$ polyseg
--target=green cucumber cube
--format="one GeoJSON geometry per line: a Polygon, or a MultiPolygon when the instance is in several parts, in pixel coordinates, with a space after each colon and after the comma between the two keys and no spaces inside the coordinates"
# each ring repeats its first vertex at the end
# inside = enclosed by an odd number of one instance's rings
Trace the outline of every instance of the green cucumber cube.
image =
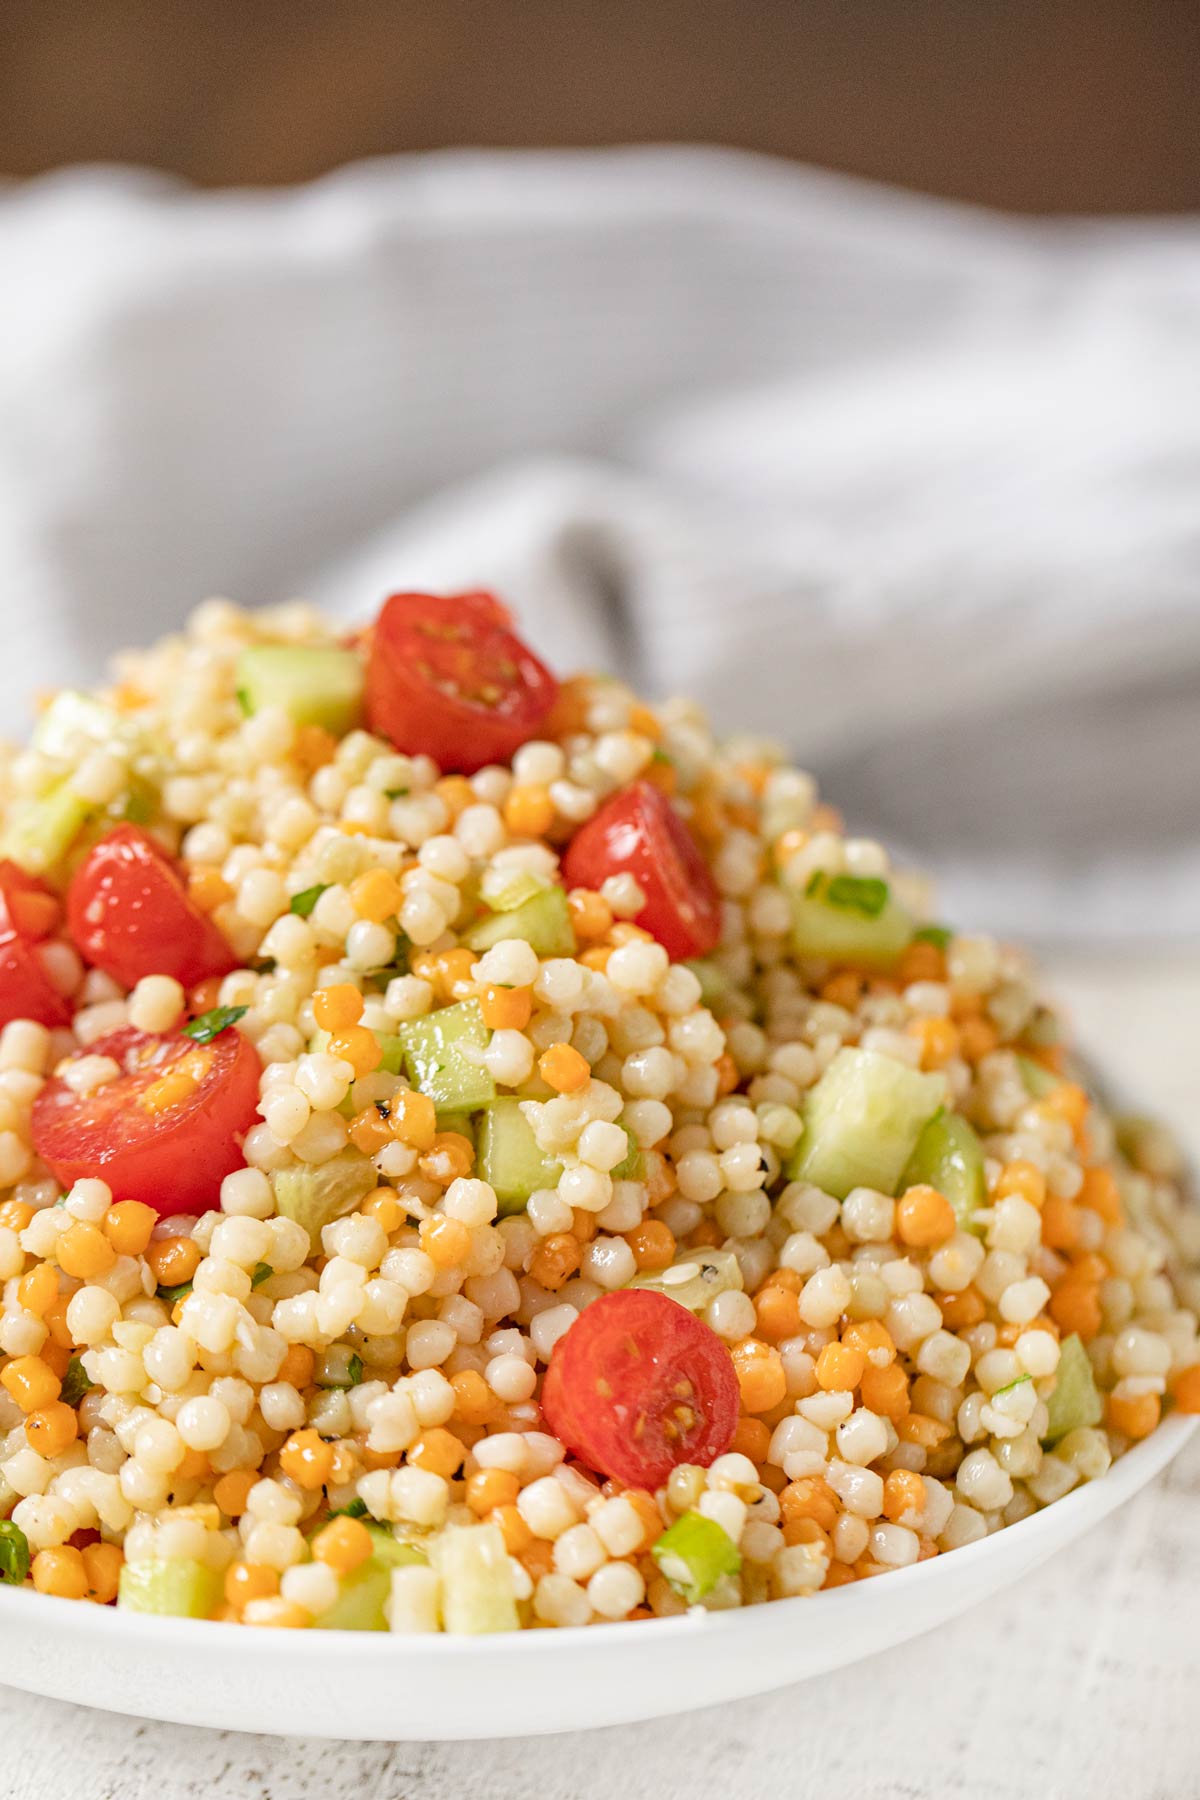
{"type": "Polygon", "coordinates": [[[925,1126],[945,1100],[946,1079],[939,1074],[921,1074],[904,1063],[876,1052],[845,1047],[836,1055],[805,1102],[805,1131],[787,1169],[788,1178],[812,1183],[840,1200],[858,1185],[893,1195],[925,1126]]]}
{"type": "Polygon", "coordinates": [[[790,891],[793,916],[792,946],[798,956],[882,972],[892,969],[913,937],[914,921],[905,908],[892,896],[885,882],[877,883],[881,896],[878,910],[865,911],[855,905],[835,904],[833,897],[839,893],[838,878],[815,877],[809,892],[790,891]]]}
{"type": "Polygon", "coordinates": [[[448,1634],[475,1635],[517,1629],[519,1622],[510,1563],[503,1536],[494,1524],[447,1528],[433,1543],[431,1555],[441,1581],[443,1625],[448,1634]]]}
{"type": "Polygon", "coordinates": [[[1053,1391],[1047,1403],[1048,1423],[1042,1442],[1049,1447],[1073,1430],[1099,1425],[1103,1417],[1103,1403],[1097,1388],[1090,1358],[1078,1334],[1071,1334],[1062,1343],[1053,1391]]]}
{"type": "Polygon", "coordinates": [[[319,1251],[324,1226],[353,1212],[377,1184],[377,1175],[371,1160],[355,1148],[347,1148],[322,1165],[302,1165],[275,1172],[272,1182],[277,1212],[303,1226],[315,1251],[319,1251]]]}
{"type": "Polygon", "coordinates": [[[924,1128],[901,1179],[900,1192],[912,1186],[927,1185],[936,1189],[950,1202],[960,1226],[975,1231],[974,1216],[987,1202],[983,1149],[976,1134],[968,1122],[958,1114],[941,1111],[924,1128]]]}
{"type": "Polygon", "coordinates": [[[167,1616],[207,1618],[214,1612],[222,1597],[223,1585],[221,1575],[206,1565],[184,1557],[123,1564],[120,1572],[117,1605],[122,1610],[167,1616]]]}
{"type": "Polygon", "coordinates": [[[566,893],[561,887],[550,887],[534,895],[512,910],[490,914],[475,923],[464,935],[464,941],[469,948],[482,952],[505,940],[518,939],[526,941],[540,957],[567,957],[576,954],[577,942],[570,916],[566,893]]]}
{"type": "Polygon", "coordinates": [[[75,793],[64,780],[37,797],[21,797],[10,806],[6,828],[0,841],[0,855],[9,858],[29,873],[42,875],[53,869],[62,861],[92,815],[94,808],[75,793]]]}
{"type": "Polygon", "coordinates": [[[562,1165],[544,1154],[538,1147],[533,1131],[522,1113],[520,1099],[504,1096],[497,1099],[482,1112],[479,1130],[477,1172],[496,1191],[501,1217],[522,1211],[533,1193],[541,1189],[555,1189],[562,1174],[562,1165]]]}
{"type": "Polygon", "coordinates": [[[439,1113],[473,1111],[490,1103],[496,1096],[495,1084],[485,1068],[464,1054],[465,1049],[485,1049],[489,1036],[476,1001],[467,1001],[439,1010],[402,1026],[398,1035],[402,1043],[404,1070],[412,1086],[432,1098],[439,1113]]]}
{"type": "Polygon", "coordinates": [[[427,1558],[412,1545],[399,1541],[385,1528],[368,1523],[366,1527],[375,1545],[371,1556],[341,1580],[339,1596],[328,1610],[314,1619],[314,1628],[330,1630],[384,1631],[388,1628],[385,1607],[390,1594],[391,1575],[394,1568],[414,1564],[426,1564],[427,1558]]]}
{"type": "Polygon", "coordinates": [[[333,647],[282,645],[259,645],[246,648],[237,659],[236,678],[238,695],[246,711],[251,714],[272,706],[284,709],[297,725],[317,725],[342,737],[360,721],[364,687],[364,662],[356,652],[333,647]]]}

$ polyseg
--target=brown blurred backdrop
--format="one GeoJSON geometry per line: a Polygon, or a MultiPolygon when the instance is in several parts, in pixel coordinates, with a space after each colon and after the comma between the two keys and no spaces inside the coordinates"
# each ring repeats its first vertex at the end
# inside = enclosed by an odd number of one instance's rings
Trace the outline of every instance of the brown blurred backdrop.
{"type": "Polygon", "coordinates": [[[953,196],[1035,211],[1169,210],[1200,207],[1200,131],[1196,130],[1200,8],[1191,0],[697,0],[332,0],[0,0],[0,173],[19,177],[78,160],[117,160],[155,165],[206,184],[292,182],[364,155],[451,145],[589,145],[638,140],[709,140],[774,152],[953,196]]]}

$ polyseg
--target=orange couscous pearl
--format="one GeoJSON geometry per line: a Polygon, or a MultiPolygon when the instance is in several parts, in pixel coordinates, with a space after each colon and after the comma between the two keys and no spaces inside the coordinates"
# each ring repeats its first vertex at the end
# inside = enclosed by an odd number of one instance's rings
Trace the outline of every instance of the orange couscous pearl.
{"type": "Polygon", "coordinates": [[[265,1565],[235,1561],[227,1568],[224,1579],[224,1592],[226,1600],[232,1607],[239,1609],[251,1600],[270,1598],[279,1592],[279,1575],[276,1570],[265,1565]]]}
{"type": "Polygon", "coordinates": [[[360,918],[376,923],[382,923],[398,914],[403,903],[404,895],[400,884],[390,872],[377,867],[361,875],[349,884],[349,898],[360,918]]]}
{"type": "Polygon", "coordinates": [[[373,1554],[374,1544],[370,1533],[360,1520],[343,1515],[329,1521],[316,1535],[312,1542],[312,1557],[342,1576],[350,1574],[373,1554]]]}
{"type": "Polygon", "coordinates": [[[393,1138],[390,1116],[387,1112],[382,1112],[373,1104],[358,1112],[351,1121],[349,1128],[349,1136],[352,1143],[367,1156],[376,1156],[393,1138]]]}
{"type": "Polygon", "coordinates": [[[569,1044],[561,1043],[553,1046],[542,1054],[538,1062],[539,1073],[548,1086],[560,1093],[571,1093],[580,1089],[589,1081],[591,1074],[590,1066],[581,1053],[569,1044]]]}
{"type": "Polygon", "coordinates": [[[1123,1207],[1116,1179],[1109,1167],[1097,1166],[1085,1170],[1083,1183],[1077,1198],[1078,1204],[1095,1212],[1108,1224],[1117,1225],[1123,1221],[1123,1207]]]}
{"type": "Polygon", "coordinates": [[[467,1481],[465,1496],[467,1505],[480,1517],[484,1517],[499,1507],[515,1505],[520,1489],[519,1479],[509,1471],[493,1468],[478,1469],[467,1481]]]}
{"type": "Polygon", "coordinates": [[[1001,1170],[994,1189],[994,1199],[999,1200],[1014,1194],[1040,1209],[1046,1201],[1046,1186],[1045,1177],[1035,1164],[1022,1158],[1006,1163],[1001,1170]]]}
{"type": "Polygon", "coordinates": [[[360,1208],[363,1214],[374,1219],[389,1236],[401,1227],[407,1216],[393,1189],[380,1186],[367,1196],[360,1208]]]}
{"type": "Polygon", "coordinates": [[[87,1596],[89,1585],[88,1576],[81,1552],[68,1544],[57,1547],[44,1549],[33,1558],[31,1571],[34,1588],[44,1594],[73,1599],[82,1599],[87,1596]]]}
{"type": "Polygon", "coordinates": [[[478,1001],[483,1022],[489,1029],[498,1030],[502,1029],[523,1031],[530,1021],[533,1002],[531,989],[527,987],[505,987],[486,983],[479,991],[478,1001]]]}
{"type": "Polygon", "coordinates": [[[117,1253],[112,1244],[99,1227],[86,1221],[75,1221],[56,1241],[55,1254],[61,1268],[69,1275],[85,1281],[91,1280],[109,1273],[116,1264],[117,1253]]]}
{"type": "Polygon", "coordinates": [[[625,1234],[625,1240],[631,1249],[640,1272],[654,1272],[668,1267],[674,1258],[676,1247],[676,1239],[668,1226],[660,1220],[646,1219],[631,1231],[625,1234]]]}
{"type": "Polygon", "coordinates": [[[453,1268],[463,1263],[470,1252],[472,1239],[469,1228],[459,1220],[441,1215],[436,1215],[423,1221],[420,1227],[420,1246],[439,1269],[453,1268]]]}
{"type": "Polygon", "coordinates": [[[751,1415],[768,1412],[785,1398],[787,1390],[786,1376],[779,1352],[761,1340],[749,1336],[734,1345],[731,1354],[740,1389],[743,1409],[751,1415]]]}
{"type": "Polygon", "coordinates": [[[57,1400],[61,1385],[60,1380],[40,1357],[28,1355],[15,1358],[0,1371],[0,1383],[25,1414],[33,1413],[57,1400]]]}
{"type": "Polygon", "coordinates": [[[192,1239],[185,1237],[170,1237],[152,1241],[146,1253],[146,1261],[160,1286],[171,1287],[182,1285],[192,1279],[202,1259],[200,1248],[192,1239]]]}
{"type": "Polygon", "coordinates": [[[41,1318],[59,1296],[59,1283],[57,1271],[50,1263],[39,1263],[23,1275],[18,1282],[17,1295],[19,1303],[24,1310],[41,1318]]]}
{"type": "Polygon", "coordinates": [[[1146,1437],[1158,1426],[1161,1415],[1161,1404],[1158,1394],[1149,1393],[1127,1398],[1113,1394],[1109,1395],[1107,1407],[1108,1419],[1113,1428],[1136,1440],[1146,1437]]]}
{"type": "Polygon", "coordinates": [[[309,1428],[292,1433],[279,1452],[280,1464],[285,1474],[303,1488],[315,1489],[323,1486],[330,1477],[333,1461],[332,1446],[323,1441],[315,1430],[309,1428]]]}
{"type": "Polygon", "coordinates": [[[575,888],[568,895],[568,906],[572,922],[578,938],[585,941],[600,940],[610,931],[613,923],[613,915],[609,906],[598,893],[586,888],[575,888]]]}
{"type": "Polygon", "coordinates": [[[20,1232],[26,1228],[34,1217],[34,1209],[25,1202],[10,1198],[0,1203],[0,1227],[20,1232]]]}
{"type": "Polygon", "coordinates": [[[438,1426],[424,1430],[420,1439],[410,1447],[406,1453],[408,1462],[448,1480],[454,1476],[461,1466],[466,1452],[463,1442],[451,1432],[438,1426]]]}
{"type": "Polygon", "coordinates": [[[121,1569],[125,1559],[119,1546],[106,1542],[86,1544],[80,1552],[87,1584],[87,1598],[98,1604],[109,1604],[117,1597],[121,1569]]]}
{"type": "Polygon", "coordinates": [[[447,1185],[455,1179],[468,1175],[475,1162],[474,1146],[470,1139],[457,1132],[439,1132],[435,1136],[433,1143],[419,1158],[420,1172],[431,1180],[447,1185]]]}
{"type": "Polygon", "coordinates": [[[24,1423],[25,1435],[30,1446],[44,1458],[51,1459],[61,1454],[76,1440],[78,1425],[76,1414],[72,1407],[58,1399],[27,1414],[24,1423]]]}
{"type": "Polygon", "coordinates": [[[770,1281],[755,1296],[756,1328],[762,1338],[771,1342],[778,1342],[797,1335],[804,1329],[800,1312],[798,1296],[790,1287],[770,1281]]]}
{"type": "Polygon", "coordinates": [[[924,1485],[920,1475],[908,1470],[892,1470],[884,1480],[884,1512],[886,1517],[893,1521],[899,1521],[905,1513],[923,1511],[926,1501],[924,1485]]]}
{"type": "Polygon", "coordinates": [[[289,1346],[276,1377],[276,1381],[285,1382],[301,1390],[312,1384],[315,1368],[315,1354],[308,1346],[294,1344],[289,1346]]]}
{"type": "Polygon", "coordinates": [[[455,1396],[455,1417],[467,1426],[483,1426],[491,1416],[494,1408],[495,1400],[482,1375],[475,1370],[461,1370],[450,1377],[455,1396]]]}
{"type": "Polygon", "coordinates": [[[503,817],[508,829],[516,835],[538,838],[544,836],[549,830],[555,816],[555,806],[547,788],[535,785],[513,786],[503,805],[503,817]]]}
{"type": "Polygon", "coordinates": [[[907,1414],[911,1407],[908,1378],[898,1363],[893,1362],[882,1368],[877,1368],[869,1363],[863,1374],[860,1385],[860,1393],[863,1406],[896,1422],[907,1414]]]}
{"type": "Polygon", "coordinates": [[[783,1488],[779,1496],[782,1519],[785,1529],[801,1520],[812,1521],[825,1531],[832,1531],[840,1512],[840,1504],[834,1491],[822,1476],[808,1476],[791,1482],[783,1488]]]}
{"type": "Polygon", "coordinates": [[[106,1214],[103,1223],[104,1234],[118,1255],[139,1256],[143,1254],[150,1242],[158,1217],[153,1208],[137,1201],[121,1201],[112,1206],[106,1214]]]}
{"type": "Polygon", "coordinates": [[[383,1048],[375,1033],[360,1025],[354,1025],[340,1030],[331,1034],[328,1049],[329,1054],[342,1060],[352,1067],[356,1078],[362,1078],[378,1069],[383,1059],[383,1048]]]}
{"type": "Polygon", "coordinates": [[[866,1356],[862,1350],[844,1343],[828,1343],[819,1352],[816,1363],[816,1379],[819,1387],[829,1392],[848,1392],[858,1387],[868,1366],[866,1356]]]}
{"type": "Polygon", "coordinates": [[[761,1419],[744,1414],[738,1421],[729,1450],[746,1456],[759,1465],[765,1462],[769,1451],[771,1430],[761,1419]]]}
{"type": "Polygon", "coordinates": [[[1175,1378],[1172,1389],[1175,1402],[1180,1411],[1191,1414],[1200,1412],[1200,1362],[1184,1368],[1175,1378]]]}
{"type": "Polygon", "coordinates": [[[935,1297],[943,1316],[943,1324],[949,1331],[958,1332],[980,1323],[986,1316],[986,1303],[979,1291],[972,1283],[965,1288],[952,1293],[940,1293],[935,1297]]]}
{"type": "Polygon", "coordinates": [[[953,1208],[943,1195],[933,1187],[921,1185],[909,1189],[898,1203],[896,1214],[897,1236],[908,1246],[921,1248],[930,1247],[943,1242],[954,1233],[957,1223],[953,1208]]]}
{"type": "Polygon", "coordinates": [[[1102,1311],[1098,1283],[1074,1278],[1068,1275],[1052,1293],[1048,1305],[1048,1311],[1055,1322],[1065,1334],[1077,1334],[1086,1341],[1096,1336],[1101,1329],[1102,1311]]]}
{"type": "MultiPolygon", "coordinates": [[[[534,1544],[533,1533],[514,1503],[506,1503],[496,1508],[485,1517],[499,1528],[509,1555],[524,1556],[534,1544]]],[[[549,1573],[549,1563],[540,1573],[549,1573]]]]}
{"type": "Polygon", "coordinates": [[[582,1246],[573,1232],[552,1233],[542,1240],[529,1262],[529,1275],[548,1291],[556,1292],[575,1274],[581,1263],[582,1246]]]}
{"type": "Polygon", "coordinates": [[[258,1471],[236,1470],[223,1476],[213,1485],[213,1501],[228,1518],[238,1518],[245,1512],[249,1493],[259,1478],[258,1471]]]}
{"type": "Polygon", "coordinates": [[[332,1033],[346,1030],[358,1024],[362,1014],[364,1003],[362,993],[350,983],[338,983],[319,989],[312,999],[314,1021],[320,1029],[332,1033]]]}
{"type": "Polygon", "coordinates": [[[848,1324],[842,1334],[842,1344],[844,1348],[860,1350],[872,1367],[880,1367],[893,1361],[897,1355],[895,1345],[886,1327],[879,1320],[869,1319],[848,1324]]]}
{"type": "Polygon", "coordinates": [[[396,1140],[422,1153],[432,1147],[437,1133],[436,1107],[429,1096],[410,1089],[399,1089],[388,1102],[391,1134],[396,1140]]]}
{"type": "Polygon", "coordinates": [[[939,1070],[959,1052],[959,1032],[957,1026],[949,1019],[941,1017],[928,1017],[913,1021],[908,1030],[920,1046],[922,1069],[939,1070]]]}

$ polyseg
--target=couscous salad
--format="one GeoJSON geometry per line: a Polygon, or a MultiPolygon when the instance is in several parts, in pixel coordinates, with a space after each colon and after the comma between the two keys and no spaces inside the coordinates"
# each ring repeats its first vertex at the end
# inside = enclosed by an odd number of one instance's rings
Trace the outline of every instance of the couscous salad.
{"type": "Polygon", "coordinates": [[[464,1633],[598,1624],[815,1594],[970,1545],[1097,1478],[1171,1408],[1200,1411],[1198,1232],[1166,1134],[1103,1110],[1018,953],[948,926],[876,842],[852,837],[778,748],[751,739],[721,744],[686,700],[652,707],[602,676],[553,677],[490,594],[403,594],[351,639],[300,604],[253,614],[208,601],[181,635],[117,659],[110,687],[44,696],[31,744],[0,764],[0,1581],[122,1608],[261,1626],[464,1633]]]}

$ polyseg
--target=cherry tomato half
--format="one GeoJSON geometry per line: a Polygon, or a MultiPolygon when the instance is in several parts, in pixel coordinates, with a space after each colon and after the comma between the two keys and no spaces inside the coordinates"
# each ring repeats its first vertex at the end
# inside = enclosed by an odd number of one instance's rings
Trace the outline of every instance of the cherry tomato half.
{"type": "Polygon", "coordinates": [[[155,841],[137,827],[126,824],[107,834],[90,852],[71,881],[66,901],[70,933],[84,958],[130,989],[146,974],[168,974],[187,987],[231,971],[239,963],[228,941],[189,897],[175,862],[155,841]]]}
{"type": "Polygon", "coordinates": [[[544,1420],[554,1435],[589,1467],[629,1485],[656,1487],[682,1462],[707,1466],[730,1446],[740,1413],[739,1388],[728,1348],[712,1330],[678,1303],[653,1290],[628,1289],[602,1296],[590,1304],[555,1345],[543,1385],[541,1404],[544,1420]]]}
{"type": "Polygon", "coordinates": [[[506,761],[534,733],[550,711],[559,690],[555,678],[509,628],[509,616],[491,594],[471,593],[442,597],[420,593],[398,593],[386,600],[369,641],[365,707],[370,728],[407,754],[428,753],[443,771],[470,774],[487,764],[506,761]]]}
{"type": "Polygon", "coordinates": [[[639,782],[614,794],[575,834],[562,860],[563,877],[567,885],[598,889],[609,876],[632,873],[647,899],[635,922],[657,939],[675,961],[705,955],[717,946],[721,929],[720,896],[713,876],[693,836],[670,802],[649,782],[639,782]]]}
{"type": "Polygon", "coordinates": [[[200,1213],[217,1205],[221,1180],[243,1164],[241,1141],[256,1120],[261,1062],[250,1041],[230,1027],[202,1046],[183,1034],[154,1035],[126,1027],[90,1043],[80,1055],[111,1057],[122,1072],[90,1095],[78,1095],[58,1076],[46,1083],[34,1101],[31,1118],[33,1146],[65,1189],[83,1177],[103,1178],[118,1199],[135,1199],[153,1207],[161,1215],[200,1213]]]}

